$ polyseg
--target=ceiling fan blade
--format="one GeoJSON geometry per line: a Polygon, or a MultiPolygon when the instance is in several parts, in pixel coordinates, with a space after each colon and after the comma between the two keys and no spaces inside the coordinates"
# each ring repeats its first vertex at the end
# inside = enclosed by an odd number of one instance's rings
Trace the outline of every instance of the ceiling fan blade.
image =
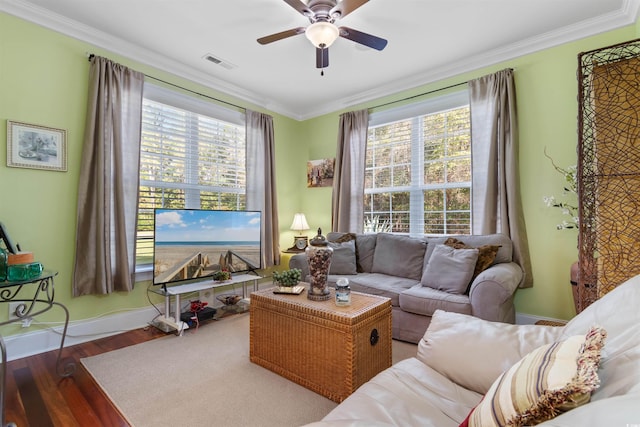
{"type": "Polygon", "coordinates": [[[341,0],[337,5],[332,8],[329,15],[336,18],[335,14],[339,14],[339,17],[342,18],[358,8],[370,0],[341,0]]]}
{"type": "Polygon", "coordinates": [[[329,63],[328,48],[316,48],[316,68],[320,68],[320,69],[328,67],[329,63]]]}
{"type": "Polygon", "coordinates": [[[283,0],[300,13],[305,16],[309,17],[314,15],[313,11],[312,10],[308,8],[306,4],[299,0],[283,0]]]}
{"type": "Polygon", "coordinates": [[[266,36],[257,39],[258,43],[262,44],[262,45],[274,42],[282,39],[301,34],[305,33],[305,27],[299,27],[292,29],[288,30],[266,36]]]}
{"type": "Polygon", "coordinates": [[[384,49],[387,44],[387,40],[347,27],[340,27],[340,36],[353,41],[364,45],[380,51],[384,49]]]}

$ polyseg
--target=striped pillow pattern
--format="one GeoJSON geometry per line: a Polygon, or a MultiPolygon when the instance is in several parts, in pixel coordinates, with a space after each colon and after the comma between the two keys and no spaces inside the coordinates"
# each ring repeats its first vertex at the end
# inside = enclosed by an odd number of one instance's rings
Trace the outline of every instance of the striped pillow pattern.
{"type": "Polygon", "coordinates": [[[470,427],[530,426],[553,418],[559,414],[589,401],[591,392],[599,386],[597,371],[600,360],[600,353],[606,337],[606,331],[599,327],[592,327],[585,336],[581,335],[573,336],[563,341],[542,346],[531,352],[499,377],[491,387],[481,402],[471,413],[466,421],[470,427]]]}

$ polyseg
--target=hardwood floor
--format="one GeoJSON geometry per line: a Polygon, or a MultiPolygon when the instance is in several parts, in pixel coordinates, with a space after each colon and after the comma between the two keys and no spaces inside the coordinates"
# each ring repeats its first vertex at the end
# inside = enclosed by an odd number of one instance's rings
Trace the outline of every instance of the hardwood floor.
{"type": "Polygon", "coordinates": [[[155,328],[148,327],[89,342],[68,347],[63,350],[62,356],[64,361],[73,361],[76,365],[75,374],[64,379],[57,375],[56,366],[58,351],[52,351],[12,361],[7,363],[7,387],[5,391],[5,422],[14,422],[19,427],[46,427],[125,426],[129,425],[80,363],[80,359],[158,338],[166,335],[155,328]]]}

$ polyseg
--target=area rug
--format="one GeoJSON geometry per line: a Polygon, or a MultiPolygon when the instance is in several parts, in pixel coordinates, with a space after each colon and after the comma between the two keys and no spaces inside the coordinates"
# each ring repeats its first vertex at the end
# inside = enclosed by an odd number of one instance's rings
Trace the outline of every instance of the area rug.
{"type": "MultiPolygon", "coordinates": [[[[173,335],[84,359],[80,361],[131,425],[136,427],[189,426],[299,426],[319,420],[335,407],[336,403],[249,361],[249,313],[230,316],[204,324],[197,330],[186,331],[181,337],[173,335]]],[[[415,355],[416,345],[394,342],[394,360],[415,355]]]]}

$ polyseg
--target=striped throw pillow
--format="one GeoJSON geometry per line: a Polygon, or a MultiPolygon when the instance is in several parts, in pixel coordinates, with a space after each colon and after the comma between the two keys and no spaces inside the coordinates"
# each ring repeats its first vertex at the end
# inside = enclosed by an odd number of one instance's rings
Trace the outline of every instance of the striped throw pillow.
{"type": "Polygon", "coordinates": [[[579,335],[571,337],[563,341],[542,346],[531,352],[499,377],[493,384],[482,400],[465,421],[470,427],[517,426],[530,426],[553,418],[561,413],[588,402],[592,391],[600,385],[597,371],[600,360],[600,355],[607,332],[599,327],[592,327],[585,336],[579,335]]]}

